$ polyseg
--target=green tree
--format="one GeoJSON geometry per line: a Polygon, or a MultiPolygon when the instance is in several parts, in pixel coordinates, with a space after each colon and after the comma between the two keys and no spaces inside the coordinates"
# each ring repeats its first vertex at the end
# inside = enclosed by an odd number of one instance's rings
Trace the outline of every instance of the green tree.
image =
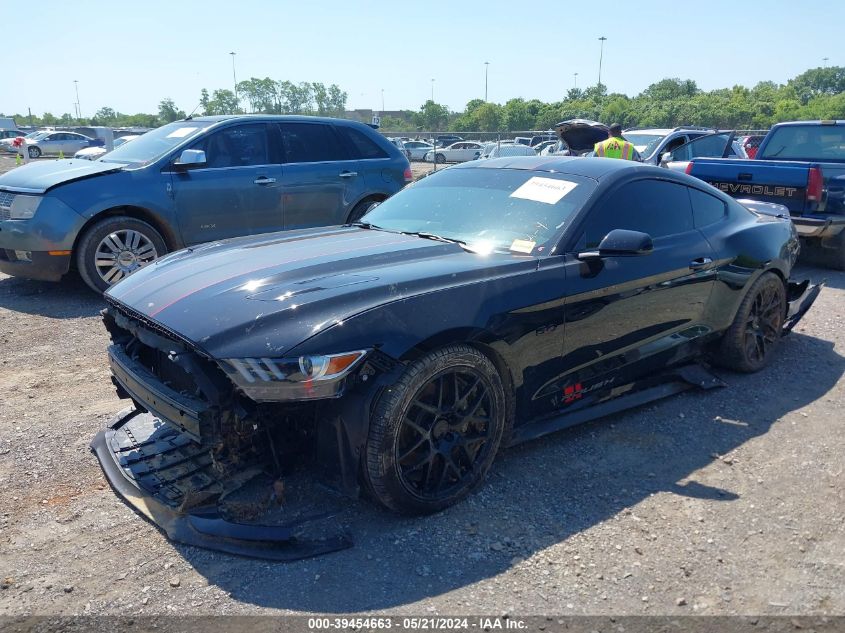
{"type": "Polygon", "coordinates": [[[158,118],[163,124],[186,118],[186,114],[183,110],[179,110],[171,98],[164,98],[159,104],[159,113],[158,118]]]}
{"type": "Polygon", "coordinates": [[[215,89],[211,97],[206,106],[206,114],[211,115],[232,114],[236,114],[240,112],[237,99],[232,91],[227,89],[215,89]]]}
{"type": "Polygon", "coordinates": [[[345,91],[341,90],[336,84],[331,84],[328,89],[327,102],[327,114],[337,116],[341,116],[345,112],[348,95],[345,91]]]}
{"type": "Polygon", "coordinates": [[[789,83],[796,91],[802,103],[807,104],[811,98],[823,95],[835,95],[845,92],[845,67],[832,66],[816,68],[808,70],[794,78],[789,83]]]}
{"type": "Polygon", "coordinates": [[[438,131],[445,125],[449,117],[449,112],[446,106],[438,104],[431,100],[427,100],[421,107],[419,112],[415,114],[414,123],[419,127],[426,131],[438,131]]]}

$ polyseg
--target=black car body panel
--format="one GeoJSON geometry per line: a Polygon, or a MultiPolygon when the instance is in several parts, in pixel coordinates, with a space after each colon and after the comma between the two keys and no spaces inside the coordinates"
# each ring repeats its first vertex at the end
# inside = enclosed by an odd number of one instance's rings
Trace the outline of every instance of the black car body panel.
{"type": "MultiPolygon", "coordinates": [[[[522,171],[526,178],[553,176],[590,184],[592,192],[543,247],[482,255],[461,244],[362,225],[312,229],[213,243],[174,253],[130,276],[107,292],[106,323],[112,334],[118,392],[167,420],[175,405],[174,391],[188,392],[205,404],[184,407],[182,419],[169,421],[205,445],[220,444],[232,428],[274,431],[301,418],[315,422],[316,466],[323,480],[346,493],[357,493],[361,453],[367,440],[369,416],[384,391],[392,387],[410,361],[455,342],[472,346],[491,358],[513,394],[515,442],[671,393],[692,384],[707,388],[719,382],[681,371],[729,327],[749,286],[767,271],[787,281],[798,253],[798,237],[788,219],[750,210],[695,178],[627,161],[541,157],[498,159],[455,166],[414,186],[427,188],[470,169],[476,174],[522,171]],[[269,359],[308,357],[364,349],[363,360],[330,397],[302,404],[248,398],[227,359],[249,359],[257,367],[269,359]],[[687,230],[656,238],[649,255],[587,257],[593,222],[609,213],[615,228],[637,230],[622,209],[607,209],[612,200],[645,185],[681,192],[691,215],[687,230]],[[700,195],[723,215],[699,218],[691,200],[700,195]],[[125,359],[133,357],[147,369],[141,372],[125,359]]],[[[790,313],[800,318],[818,292],[817,287],[789,285],[790,313]]]]}

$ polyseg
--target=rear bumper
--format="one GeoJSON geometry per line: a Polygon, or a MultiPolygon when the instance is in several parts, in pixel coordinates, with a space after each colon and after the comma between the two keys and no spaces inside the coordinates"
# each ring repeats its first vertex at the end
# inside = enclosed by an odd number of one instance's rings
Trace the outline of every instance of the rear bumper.
{"type": "Polygon", "coordinates": [[[808,279],[801,282],[790,281],[787,286],[787,294],[788,306],[787,315],[784,323],[783,330],[785,334],[789,333],[806,313],[814,303],[824,285],[823,281],[818,284],[811,285],[808,279]]]}
{"type": "Polygon", "coordinates": [[[293,561],[351,547],[352,541],[341,531],[309,539],[308,535],[319,532],[319,522],[331,521],[333,529],[335,516],[330,513],[297,517],[296,521],[278,525],[262,525],[232,522],[226,519],[218,508],[218,502],[259,474],[259,470],[246,470],[218,478],[208,450],[151,414],[129,408],[118,414],[106,429],[97,434],[90,446],[115,492],[137,511],[164,531],[170,539],[181,543],[242,556],[280,561],[293,561]]]}
{"type": "Polygon", "coordinates": [[[46,281],[59,281],[69,270],[72,255],[51,255],[47,252],[28,251],[31,260],[19,259],[14,249],[0,249],[0,272],[17,277],[46,281]]]}
{"type": "Polygon", "coordinates": [[[836,236],[845,229],[845,216],[809,216],[791,217],[792,221],[800,237],[808,238],[809,237],[828,238],[836,236]]]}

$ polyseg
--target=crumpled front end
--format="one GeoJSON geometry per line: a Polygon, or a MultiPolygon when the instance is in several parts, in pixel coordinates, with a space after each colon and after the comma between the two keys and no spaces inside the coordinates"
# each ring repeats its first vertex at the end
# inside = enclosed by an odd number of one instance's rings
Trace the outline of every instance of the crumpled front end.
{"type": "MultiPolygon", "coordinates": [[[[294,560],[348,547],[352,544],[343,523],[349,502],[336,492],[358,494],[356,449],[366,436],[362,412],[366,410],[365,395],[375,376],[370,362],[362,362],[346,382],[326,392],[328,398],[287,402],[262,401],[251,398],[235,379],[227,362],[209,358],[191,343],[149,319],[113,301],[102,315],[112,338],[109,360],[118,396],[131,399],[135,405],[119,414],[94,440],[91,446],[113,488],[134,508],[165,531],[175,541],[241,555],[278,560],[294,560]]],[[[238,379],[246,383],[255,376],[245,371],[238,379]]]]}

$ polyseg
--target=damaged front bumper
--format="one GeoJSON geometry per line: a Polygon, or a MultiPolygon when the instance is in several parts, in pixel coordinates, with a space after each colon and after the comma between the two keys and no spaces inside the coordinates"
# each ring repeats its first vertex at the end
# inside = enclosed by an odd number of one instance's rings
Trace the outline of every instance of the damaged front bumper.
{"type": "Polygon", "coordinates": [[[186,433],[148,413],[131,407],[119,413],[92,441],[91,448],[96,455],[111,486],[132,507],[163,530],[170,539],[181,543],[243,556],[281,561],[293,561],[351,547],[352,541],[338,524],[338,512],[314,512],[289,508],[282,523],[274,525],[263,525],[233,521],[225,515],[225,498],[262,474],[260,468],[247,468],[219,477],[210,451],[196,442],[186,433]]]}

